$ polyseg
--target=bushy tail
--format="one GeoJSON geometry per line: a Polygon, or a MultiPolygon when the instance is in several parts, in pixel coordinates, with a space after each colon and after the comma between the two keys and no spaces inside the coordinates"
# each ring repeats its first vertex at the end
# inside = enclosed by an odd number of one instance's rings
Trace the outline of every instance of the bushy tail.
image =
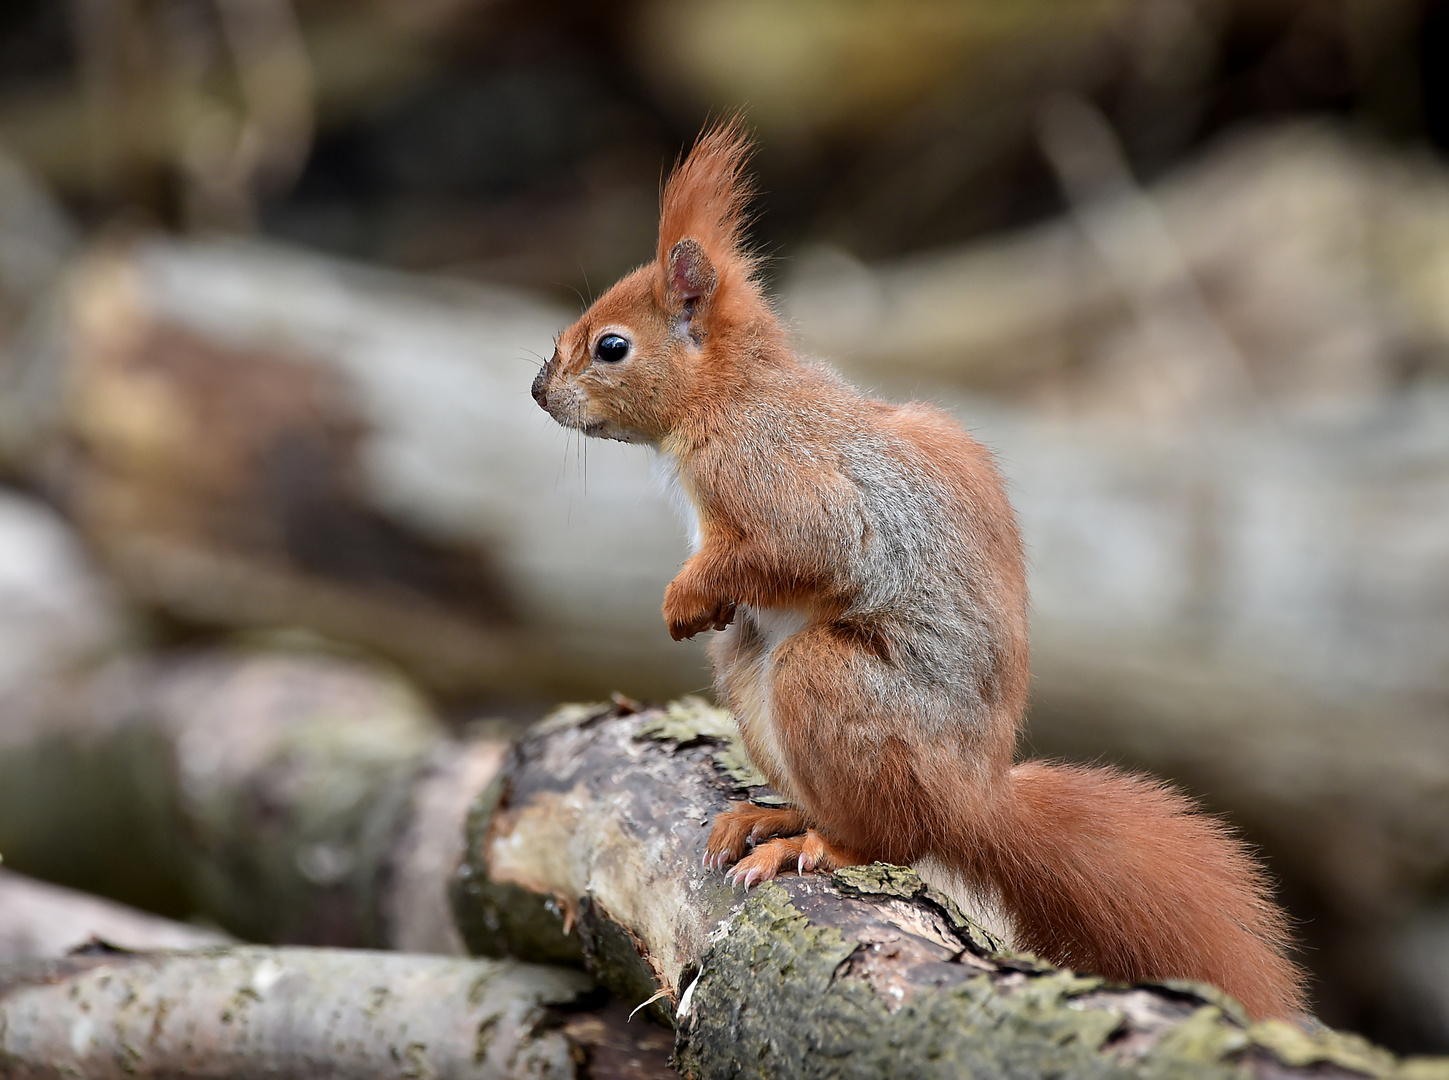
{"type": "Polygon", "coordinates": [[[1240,1000],[1254,1017],[1284,1017],[1303,1008],[1302,974],[1285,955],[1290,939],[1285,915],[1271,899],[1265,874],[1246,846],[1219,821],[1196,811],[1189,799],[1159,781],[1106,769],[1028,762],[1011,769],[1009,789],[972,851],[958,853],[977,877],[993,882],[1014,922],[1016,943],[1052,962],[1126,982],[1148,979],[1184,978],[1212,983],[1240,1000]]]}

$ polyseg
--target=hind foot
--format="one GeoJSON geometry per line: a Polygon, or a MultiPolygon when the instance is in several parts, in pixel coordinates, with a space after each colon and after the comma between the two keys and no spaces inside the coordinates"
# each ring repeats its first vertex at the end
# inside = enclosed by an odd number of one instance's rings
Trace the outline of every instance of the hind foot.
{"type": "Polygon", "coordinates": [[[812,828],[800,835],[772,840],[755,848],[751,853],[738,861],[726,875],[731,885],[743,884],[747,890],[756,884],[773,879],[780,872],[808,873],[812,871],[829,872],[845,866],[859,865],[867,861],[848,849],[831,843],[812,828]]]}
{"type": "Polygon", "coordinates": [[[718,869],[737,861],[744,855],[749,845],[778,834],[799,832],[805,826],[798,809],[763,807],[745,802],[736,802],[729,808],[716,815],[706,848],[703,865],[708,869],[718,869]]]}

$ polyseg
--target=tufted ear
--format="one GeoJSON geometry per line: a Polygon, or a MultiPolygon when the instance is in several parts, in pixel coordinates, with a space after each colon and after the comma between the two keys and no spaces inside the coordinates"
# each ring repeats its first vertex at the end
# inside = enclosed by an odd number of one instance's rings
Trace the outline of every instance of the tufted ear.
{"type": "Polygon", "coordinates": [[[702,300],[707,301],[718,285],[719,275],[700,242],[692,238],[684,238],[674,244],[669,254],[668,285],[671,300],[681,306],[702,300]]]}

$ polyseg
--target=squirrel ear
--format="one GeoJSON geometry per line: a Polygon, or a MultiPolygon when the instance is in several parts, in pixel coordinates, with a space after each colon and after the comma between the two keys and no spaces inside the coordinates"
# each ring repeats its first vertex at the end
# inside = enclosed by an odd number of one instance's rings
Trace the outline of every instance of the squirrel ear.
{"type": "Polygon", "coordinates": [[[677,302],[682,304],[690,301],[707,300],[713,293],[718,283],[718,274],[701,243],[693,238],[686,238],[677,242],[670,251],[667,283],[671,297],[677,302]]]}

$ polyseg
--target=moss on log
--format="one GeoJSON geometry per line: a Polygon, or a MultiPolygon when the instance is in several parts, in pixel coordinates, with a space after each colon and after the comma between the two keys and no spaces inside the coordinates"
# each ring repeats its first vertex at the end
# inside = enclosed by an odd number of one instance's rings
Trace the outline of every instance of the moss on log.
{"type": "Polygon", "coordinates": [[[1273,1022],[1250,1024],[1237,1003],[1211,987],[1184,983],[1119,986],[1011,952],[909,869],[876,865],[821,875],[783,877],[746,896],[700,866],[710,819],[732,799],[773,797],[741,762],[727,715],[697,700],[662,708],[570,707],[555,713],[517,744],[498,779],[473,807],[466,858],[455,881],[454,903],[463,936],[475,950],[557,960],[580,955],[603,983],[631,1004],[644,1002],[677,1028],[677,1060],[684,1074],[699,1077],[1024,1077],[1449,1076],[1447,1061],[1401,1061],[1356,1037],[1273,1022]]]}

